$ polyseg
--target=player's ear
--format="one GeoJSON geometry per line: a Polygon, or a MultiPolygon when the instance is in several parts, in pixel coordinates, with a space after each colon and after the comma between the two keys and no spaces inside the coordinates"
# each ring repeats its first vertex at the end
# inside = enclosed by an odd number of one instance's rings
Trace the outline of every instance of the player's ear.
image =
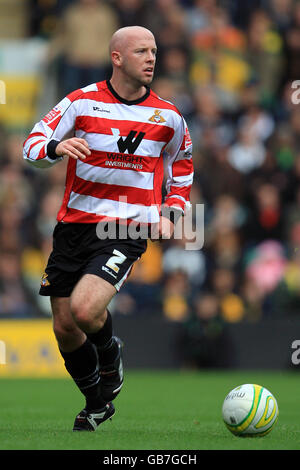
{"type": "Polygon", "coordinates": [[[112,51],[111,56],[112,64],[116,66],[120,66],[122,63],[122,57],[120,53],[121,52],[116,51],[112,51]]]}

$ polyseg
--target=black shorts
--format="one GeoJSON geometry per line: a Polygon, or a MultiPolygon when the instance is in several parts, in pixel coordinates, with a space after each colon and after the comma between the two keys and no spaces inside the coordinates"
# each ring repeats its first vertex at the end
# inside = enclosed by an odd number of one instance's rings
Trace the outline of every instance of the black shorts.
{"type": "Polygon", "coordinates": [[[94,274],[104,279],[114,286],[118,291],[129,275],[134,262],[140,258],[147,248],[147,241],[142,239],[133,240],[131,239],[107,239],[103,240],[98,237],[96,231],[97,224],[63,223],[58,223],[55,228],[53,234],[53,249],[49,257],[48,263],[45,272],[42,277],[39,294],[44,296],[69,297],[73,289],[77,283],[84,274],[94,274]]]}

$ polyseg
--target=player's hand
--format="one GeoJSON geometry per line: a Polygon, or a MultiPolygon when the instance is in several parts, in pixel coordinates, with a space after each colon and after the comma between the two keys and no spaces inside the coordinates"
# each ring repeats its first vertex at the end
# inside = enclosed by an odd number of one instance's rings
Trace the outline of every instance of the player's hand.
{"type": "Polygon", "coordinates": [[[67,156],[77,160],[77,159],[84,160],[86,156],[91,154],[88,144],[86,140],[81,138],[74,137],[60,142],[55,149],[55,153],[59,156],[67,156]]]}
{"type": "Polygon", "coordinates": [[[157,226],[153,227],[152,228],[152,237],[150,237],[154,240],[161,239],[171,239],[174,233],[174,226],[173,222],[166,217],[161,216],[158,224],[154,224],[157,226]]]}

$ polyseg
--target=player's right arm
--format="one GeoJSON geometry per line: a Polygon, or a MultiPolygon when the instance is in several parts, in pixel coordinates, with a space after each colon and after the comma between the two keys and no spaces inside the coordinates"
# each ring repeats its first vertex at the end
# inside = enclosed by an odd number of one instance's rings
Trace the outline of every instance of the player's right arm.
{"type": "Polygon", "coordinates": [[[26,161],[35,166],[41,168],[48,168],[60,161],[66,156],[76,159],[84,159],[86,155],[90,154],[88,145],[85,139],[75,137],[74,132],[77,109],[79,105],[77,98],[82,94],[82,90],[77,90],[70,94],[59,103],[39,122],[34,127],[23,145],[23,156],[26,161]]]}

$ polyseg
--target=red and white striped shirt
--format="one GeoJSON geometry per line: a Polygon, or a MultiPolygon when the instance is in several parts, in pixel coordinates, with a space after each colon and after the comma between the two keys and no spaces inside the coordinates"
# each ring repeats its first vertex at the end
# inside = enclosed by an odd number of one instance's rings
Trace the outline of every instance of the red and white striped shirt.
{"type": "Polygon", "coordinates": [[[174,105],[162,99],[149,89],[141,99],[134,101],[127,101],[118,96],[108,81],[103,81],[72,92],[56,106],[38,123],[34,127],[24,144],[24,159],[36,166],[42,168],[49,167],[63,158],[52,159],[47,154],[47,147],[50,141],[55,140],[59,141],[72,137],[84,138],[88,143],[91,153],[84,161],[69,158],[67,170],[65,190],[62,204],[57,216],[57,221],[84,223],[124,219],[141,223],[155,223],[159,221],[164,173],[164,163],[167,171],[166,188],[167,194],[163,205],[184,209],[189,203],[189,194],[193,178],[192,145],[187,126],[183,117],[174,105]]]}

